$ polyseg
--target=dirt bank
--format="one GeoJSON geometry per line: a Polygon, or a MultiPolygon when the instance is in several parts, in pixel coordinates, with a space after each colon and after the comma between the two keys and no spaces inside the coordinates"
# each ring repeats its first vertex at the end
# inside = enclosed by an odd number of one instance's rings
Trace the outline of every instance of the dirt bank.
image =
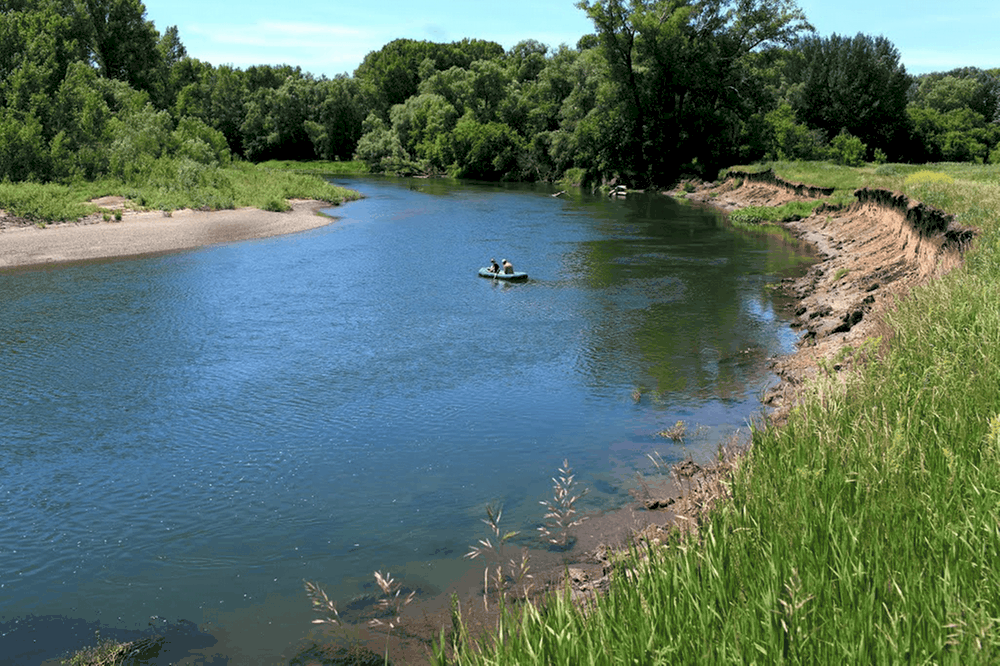
{"type": "MultiPolygon", "coordinates": [[[[808,218],[783,223],[784,227],[816,249],[818,260],[802,277],[785,279],[780,287],[790,298],[793,327],[802,331],[796,352],[773,360],[773,370],[781,381],[764,396],[773,422],[780,425],[821,367],[837,376],[847,372],[858,353],[878,351],[871,341],[888,340],[890,332],[882,316],[896,300],[913,288],[943,274],[959,264],[974,232],[956,224],[952,217],[900,194],[881,190],[862,189],[855,192],[857,202],[845,208],[822,206],[808,218]]],[[[635,494],[641,508],[648,509],[633,517],[633,524],[646,521],[648,526],[634,531],[632,540],[662,539],[670,528],[695,529],[714,504],[727,496],[726,479],[744,450],[737,446],[729,450],[725,459],[704,467],[687,460],[674,468],[671,483],[649,481],[635,494]]],[[[721,184],[701,184],[692,191],[677,190],[666,194],[725,212],[751,206],[776,206],[795,200],[825,200],[833,190],[786,182],[768,172],[763,174],[733,173],[721,184]]],[[[573,582],[579,594],[606,584],[607,562],[599,548],[581,561],[582,580],[573,582]]]]}
{"type": "Polygon", "coordinates": [[[0,270],[104,259],[144,256],[187,250],[215,244],[262,238],[308,230],[329,224],[333,218],[320,214],[320,209],[333,204],[311,200],[291,200],[292,211],[280,213],[248,208],[207,212],[187,209],[174,211],[168,215],[162,211],[140,212],[122,209],[123,199],[107,198],[93,202],[102,207],[111,219],[106,221],[102,213],[74,222],[37,226],[7,217],[0,210],[0,270]],[[121,214],[121,220],[115,222],[111,214],[116,211],[121,214]]]}
{"type": "MultiPolygon", "coordinates": [[[[853,353],[863,348],[867,341],[889,337],[881,316],[897,299],[919,284],[944,274],[960,263],[963,250],[972,239],[973,231],[956,224],[952,216],[910,199],[902,193],[863,188],[855,192],[857,202],[843,209],[822,206],[808,218],[783,223],[784,227],[816,248],[820,260],[800,278],[786,280],[781,287],[795,302],[793,326],[803,331],[796,353],[775,361],[774,369],[782,382],[769,393],[764,402],[775,409],[773,418],[780,422],[795,402],[803,387],[822,365],[839,373],[849,368],[853,353]]],[[[723,184],[704,186],[691,193],[675,195],[728,211],[745,206],[778,205],[789,200],[821,200],[833,192],[784,181],[769,172],[762,174],[732,173],[723,184]]]]}

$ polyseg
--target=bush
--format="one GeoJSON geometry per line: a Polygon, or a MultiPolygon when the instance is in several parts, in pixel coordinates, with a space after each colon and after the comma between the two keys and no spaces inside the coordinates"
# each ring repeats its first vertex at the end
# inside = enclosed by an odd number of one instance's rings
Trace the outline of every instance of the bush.
{"type": "Polygon", "coordinates": [[[991,164],[1000,164],[1000,145],[999,143],[990,153],[987,161],[991,164]]]}
{"type": "Polygon", "coordinates": [[[770,152],[771,158],[781,160],[813,160],[820,156],[822,149],[822,142],[818,132],[797,121],[794,111],[787,102],[765,115],[765,121],[770,129],[772,145],[770,152]]]}
{"type": "Polygon", "coordinates": [[[867,145],[861,141],[861,139],[846,132],[843,132],[836,137],[831,142],[829,150],[831,158],[839,164],[849,166],[859,166],[863,165],[865,156],[867,149],[867,145]]]}

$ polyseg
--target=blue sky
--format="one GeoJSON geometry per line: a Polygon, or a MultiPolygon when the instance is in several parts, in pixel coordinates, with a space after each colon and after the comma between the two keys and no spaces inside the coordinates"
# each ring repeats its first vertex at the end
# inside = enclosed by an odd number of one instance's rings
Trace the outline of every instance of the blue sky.
{"type": "MultiPolygon", "coordinates": [[[[229,64],[242,68],[257,64],[295,64],[316,75],[352,74],[366,54],[397,38],[450,42],[468,37],[496,41],[506,48],[528,38],[554,47],[564,43],[573,46],[582,35],[593,32],[592,24],[572,0],[502,0],[487,3],[480,0],[354,0],[298,0],[288,3],[254,0],[235,3],[218,0],[145,0],[147,16],[161,32],[176,24],[189,55],[215,65],[229,64]]],[[[993,0],[860,0],[799,0],[799,4],[821,36],[866,34],[886,37],[895,45],[908,72],[918,74],[969,65],[986,69],[1000,66],[1000,2],[993,0]]]]}

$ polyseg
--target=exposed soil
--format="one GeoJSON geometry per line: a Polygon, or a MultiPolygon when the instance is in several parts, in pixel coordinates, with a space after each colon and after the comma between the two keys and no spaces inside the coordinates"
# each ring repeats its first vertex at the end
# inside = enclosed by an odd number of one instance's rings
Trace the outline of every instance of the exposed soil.
{"type": "MultiPolygon", "coordinates": [[[[855,192],[857,202],[844,209],[820,206],[814,214],[801,220],[785,222],[781,225],[815,248],[820,259],[803,277],[785,280],[782,287],[795,304],[793,326],[804,331],[796,353],[776,360],[774,370],[782,381],[765,397],[765,403],[774,409],[771,418],[779,424],[800,395],[803,388],[821,367],[839,374],[845,372],[859,353],[877,351],[870,345],[879,338],[886,344],[892,336],[881,315],[910,290],[957,267],[975,231],[957,225],[952,217],[898,193],[864,188],[855,192]]],[[[824,191],[782,181],[769,172],[764,174],[734,173],[721,185],[703,185],[685,197],[726,211],[747,206],[775,206],[794,199],[813,200],[825,198],[824,191]]]]}

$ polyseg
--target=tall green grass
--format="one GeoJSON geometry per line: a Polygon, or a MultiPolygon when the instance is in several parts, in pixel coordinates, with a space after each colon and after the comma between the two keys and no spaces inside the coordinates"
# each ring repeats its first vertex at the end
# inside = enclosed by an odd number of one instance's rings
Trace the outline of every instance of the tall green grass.
{"type": "Polygon", "coordinates": [[[249,207],[278,211],[289,210],[288,199],[315,199],[337,204],[360,197],[358,193],[333,185],[316,174],[264,168],[246,163],[234,162],[227,166],[206,165],[184,158],[162,158],[151,162],[148,169],[127,179],[109,177],[93,182],[80,181],[68,184],[52,183],[20,183],[0,182],[0,208],[15,216],[36,222],[53,222],[79,219],[96,211],[96,207],[86,202],[99,197],[113,195],[128,198],[128,206],[136,209],[173,210],[185,208],[213,210],[249,207]]]}
{"type": "MultiPolygon", "coordinates": [[[[632,553],[615,573],[610,593],[582,609],[558,595],[545,605],[507,611],[494,634],[476,639],[459,631],[453,647],[438,646],[435,663],[489,664],[876,663],[1000,664],[1000,212],[988,167],[947,169],[954,182],[940,190],[951,211],[977,221],[982,232],[962,268],[913,292],[888,316],[889,341],[845,382],[821,378],[782,428],[756,428],[751,449],[732,481],[733,501],[714,511],[698,540],[678,536],[668,544],[632,553]]],[[[914,171],[903,167],[894,176],[901,186],[914,171]]],[[[854,170],[861,181],[874,177],[874,168],[854,170]]],[[[786,171],[778,174],[788,179],[806,180],[786,171]]],[[[815,174],[808,182],[829,186],[815,174]]]]}
{"type": "Polygon", "coordinates": [[[95,212],[96,207],[85,202],[91,198],[83,188],[56,184],[26,183],[12,183],[8,181],[0,181],[0,208],[15,216],[35,222],[53,222],[79,219],[95,212]]]}

